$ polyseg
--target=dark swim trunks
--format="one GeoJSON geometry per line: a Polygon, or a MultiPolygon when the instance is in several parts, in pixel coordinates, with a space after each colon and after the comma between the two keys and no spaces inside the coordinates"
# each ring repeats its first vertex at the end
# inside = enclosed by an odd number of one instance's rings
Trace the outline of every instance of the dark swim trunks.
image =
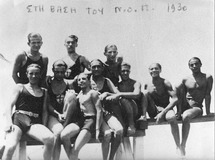
{"type": "Polygon", "coordinates": [[[89,131],[92,135],[95,135],[96,125],[96,116],[82,116],[81,120],[77,123],[76,123],[80,128],[81,130],[85,129],[89,131]]]}
{"type": "Polygon", "coordinates": [[[17,126],[21,129],[23,133],[25,133],[30,129],[31,125],[36,124],[42,124],[42,119],[38,117],[39,118],[31,117],[30,116],[17,112],[16,111],[13,115],[12,120],[13,120],[13,124],[17,126]]]}

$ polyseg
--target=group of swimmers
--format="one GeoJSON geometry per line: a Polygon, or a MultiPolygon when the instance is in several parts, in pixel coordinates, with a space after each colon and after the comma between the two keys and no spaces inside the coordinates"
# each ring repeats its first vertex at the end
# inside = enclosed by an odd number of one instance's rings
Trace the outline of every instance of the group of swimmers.
{"type": "Polygon", "coordinates": [[[202,104],[205,99],[206,115],[210,114],[211,91],[213,82],[212,76],[201,72],[201,68],[202,64],[200,58],[194,57],[189,60],[188,65],[192,72],[192,74],[182,80],[181,84],[174,89],[169,81],[160,76],[162,66],[158,63],[154,63],[149,66],[149,72],[152,78],[150,82],[146,83],[142,89],[141,83],[129,77],[131,68],[130,64],[123,62],[122,57],[117,57],[118,52],[116,45],[106,45],[104,53],[108,60],[104,63],[98,59],[90,61],[83,56],[76,53],[76,48],[78,44],[78,36],[72,35],[67,37],[64,44],[67,50],[68,54],[67,58],[63,58],[54,62],[52,66],[53,76],[47,76],[48,58],[39,52],[42,42],[42,38],[40,34],[31,32],[28,36],[28,43],[30,50],[19,54],[15,60],[12,77],[17,85],[13,92],[6,110],[5,115],[7,122],[5,130],[6,132],[6,144],[3,159],[7,160],[11,160],[15,149],[23,134],[26,134],[44,143],[44,160],[60,160],[61,144],[63,145],[69,160],[78,160],[78,155],[81,148],[94,136],[99,142],[101,140],[103,160],[113,160],[124,136],[130,136],[136,132],[135,123],[140,118],[146,120],[147,114],[151,118],[155,118],[157,123],[165,120],[169,122],[178,153],[183,159],[185,156],[185,149],[190,127],[190,119],[202,115],[202,104]],[[182,119],[182,142],[180,139],[179,128],[177,122],[178,119],[182,119]],[[172,109],[177,105],[177,113],[172,109]],[[75,138],[74,144],[70,143],[72,138],[75,138]],[[85,70],[89,70],[86,74],[85,70]]]}

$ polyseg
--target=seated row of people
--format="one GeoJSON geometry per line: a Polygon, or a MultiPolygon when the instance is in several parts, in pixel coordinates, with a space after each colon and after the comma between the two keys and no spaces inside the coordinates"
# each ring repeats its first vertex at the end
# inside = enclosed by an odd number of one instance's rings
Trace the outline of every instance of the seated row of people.
{"type": "MultiPolygon", "coordinates": [[[[202,103],[205,98],[206,109],[206,113],[210,115],[210,95],[213,81],[212,76],[201,72],[201,60],[195,57],[189,60],[189,66],[193,74],[189,77],[183,80],[181,85],[175,90],[173,90],[171,83],[160,77],[161,69],[161,65],[157,63],[153,64],[148,68],[153,80],[144,86],[144,95],[141,91],[141,84],[129,77],[131,66],[127,63],[122,63],[122,59],[117,59],[117,47],[114,45],[106,45],[104,53],[108,61],[104,63],[97,59],[90,62],[84,57],[77,54],[75,49],[77,46],[78,38],[73,35],[67,38],[65,43],[70,59],[75,60],[74,64],[68,66],[63,60],[59,60],[54,63],[52,69],[54,76],[45,78],[47,79],[41,84],[48,89],[47,98],[44,98],[44,110],[35,111],[33,106],[27,109],[20,107],[19,101],[22,90],[16,93],[10,105],[7,116],[9,122],[7,131],[11,133],[10,136],[16,137],[15,141],[10,138],[11,142],[7,146],[5,151],[6,159],[11,159],[14,148],[20,139],[22,133],[26,133],[45,143],[44,159],[59,159],[60,155],[60,145],[62,142],[69,159],[78,159],[78,154],[83,145],[88,142],[94,132],[98,140],[100,130],[103,135],[102,145],[103,159],[113,159],[124,134],[131,135],[135,133],[135,121],[142,115],[146,119],[146,110],[151,118],[156,118],[158,123],[164,119],[170,122],[172,132],[177,148],[181,155],[185,156],[185,148],[186,142],[189,132],[189,121],[190,119],[202,114],[202,103]],[[182,142],[180,143],[179,131],[175,114],[173,108],[177,103],[179,107],[177,108],[179,117],[182,114],[183,125],[182,130],[182,142]],[[38,123],[47,126],[54,134],[47,133],[42,136],[35,132],[33,128],[38,128],[38,123]],[[11,114],[11,107],[16,104],[16,111],[13,117],[13,123],[16,125],[12,125],[11,114]],[[80,74],[86,68],[91,71],[91,77],[84,73],[80,74]],[[77,136],[75,143],[71,147],[70,138],[77,136]],[[34,115],[40,117],[41,121],[32,122],[34,115]],[[24,119],[22,114],[30,116],[30,123],[24,119]],[[187,111],[184,110],[185,102],[184,100],[188,100],[187,111]],[[18,110],[21,118],[15,118],[18,110]],[[23,123],[27,130],[22,129],[23,123]],[[122,78],[119,84],[119,74],[122,78]],[[73,78],[77,76],[75,80],[73,78]]],[[[29,43],[30,49],[29,53],[22,54],[22,58],[16,60],[14,65],[13,76],[21,75],[20,70],[23,66],[34,62],[29,62],[32,57],[36,56],[35,60],[41,61],[41,54],[38,52],[42,44],[42,39],[40,35],[36,34],[29,34],[29,43]]],[[[47,71],[47,67],[40,67],[34,64],[27,67],[27,76],[28,80],[26,85],[17,85],[29,90],[30,95],[34,97],[42,97],[37,92],[41,91],[39,79],[41,79],[40,74],[42,75],[42,79],[45,79],[43,75],[47,71]]],[[[27,106],[31,106],[34,100],[28,102],[27,98],[23,103],[27,106]]],[[[21,81],[15,79],[17,83],[21,81]]]]}

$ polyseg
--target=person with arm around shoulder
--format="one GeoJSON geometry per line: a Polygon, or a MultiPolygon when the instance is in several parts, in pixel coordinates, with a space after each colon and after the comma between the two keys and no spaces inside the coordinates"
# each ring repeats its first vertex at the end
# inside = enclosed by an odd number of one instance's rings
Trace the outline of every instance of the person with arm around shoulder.
{"type": "Polygon", "coordinates": [[[80,73],[77,78],[78,82],[79,87],[80,86],[81,90],[77,97],[80,104],[81,114],[81,119],[78,124],[76,123],[70,124],[65,128],[66,132],[62,131],[61,136],[63,141],[65,141],[69,138],[66,137],[72,138],[70,137],[77,135],[77,137],[72,148],[70,146],[69,149],[69,159],[74,160],[78,160],[78,156],[81,149],[91,138],[91,137],[95,135],[97,140],[98,140],[100,131],[100,127],[102,123],[102,113],[101,102],[99,98],[99,95],[97,91],[91,89],[90,79],[88,74],[86,73],[80,73]],[[72,132],[68,132],[69,128],[72,132]],[[73,129],[72,131],[71,129],[72,127],[73,129]]]}
{"type": "Polygon", "coordinates": [[[91,80],[91,88],[99,92],[99,98],[101,99],[103,106],[102,104],[103,110],[103,116],[104,120],[101,127],[104,135],[102,142],[102,148],[103,160],[113,160],[116,154],[116,152],[120,145],[123,135],[123,128],[124,124],[123,120],[120,106],[118,102],[119,101],[113,101],[108,99],[108,97],[115,94],[119,92],[112,82],[111,81],[111,80],[103,76],[104,65],[102,61],[98,59],[95,59],[91,61],[91,69],[92,73],[91,80]],[[112,131],[113,133],[113,138],[112,135],[112,131]]]}
{"type": "Polygon", "coordinates": [[[120,103],[126,114],[126,116],[124,117],[127,124],[126,124],[128,128],[127,130],[127,134],[128,136],[134,134],[136,130],[135,125],[135,121],[141,117],[146,120],[146,99],[142,92],[141,91],[141,83],[135,80],[130,78],[131,65],[125,62],[122,62],[120,70],[120,74],[121,80],[119,83],[118,88],[120,92],[110,97],[111,100],[111,98],[115,99],[119,99],[120,103]]]}
{"type": "Polygon", "coordinates": [[[37,64],[32,64],[27,67],[27,76],[30,83],[24,84],[17,84],[15,89],[13,91],[12,96],[10,100],[9,105],[5,114],[6,120],[7,122],[5,130],[6,132],[6,145],[3,158],[5,160],[11,160],[17,144],[18,144],[23,134],[26,134],[31,137],[42,142],[44,145],[44,149],[43,156],[44,160],[51,160],[52,153],[54,144],[54,136],[52,132],[46,127],[48,119],[47,102],[47,91],[39,86],[41,74],[41,67],[37,64]],[[12,116],[12,110],[15,105],[15,111],[12,116]]]}

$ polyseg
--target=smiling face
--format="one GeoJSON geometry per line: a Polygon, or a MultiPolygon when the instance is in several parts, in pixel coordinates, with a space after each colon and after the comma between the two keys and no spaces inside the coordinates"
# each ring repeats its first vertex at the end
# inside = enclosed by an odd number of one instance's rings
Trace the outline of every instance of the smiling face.
{"type": "Polygon", "coordinates": [[[53,69],[55,79],[59,81],[63,80],[65,75],[66,69],[66,67],[64,66],[55,66],[53,69]]]}
{"type": "Polygon", "coordinates": [[[82,89],[89,87],[90,87],[90,80],[88,79],[88,75],[85,73],[81,73],[80,75],[79,73],[78,80],[78,86],[82,89]]]}
{"type": "Polygon", "coordinates": [[[200,72],[200,69],[202,65],[200,60],[196,58],[191,58],[193,59],[190,59],[189,63],[189,67],[193,73],[197,73],[200,72]]]}
{"type": "Polygon", "coordinates": [[[29,83],[34,84],[38,84],[41,78],[40,68],[39,68],[35,66],[31,66],[27,68],[27,76],[29,80],[29,83]]]}
{"type": "Polygon", "coordinates": [[[29,41],[28,44],[30,47],[31,51],[38,52],[39,52],[40,49],[43,43],[42,40],[43,39],[39,36],[36,35],[34,36],[29,37],[29,41]]]}
{"type": "Polygon", "coordinates": [[[120,75],[123,81],[125,81],[129,79],[130,71],[130,67],[127,65],[122,65],[121,68],[120,75]]]}
{"type": "Polygon", "coordinates": [[[149,68],[149,72],[150,74],[153,78],[158,77],[160,76],[161,70],[161,66],[157,63],[153,63],[155,64],[151,64],[149,68]]]}

